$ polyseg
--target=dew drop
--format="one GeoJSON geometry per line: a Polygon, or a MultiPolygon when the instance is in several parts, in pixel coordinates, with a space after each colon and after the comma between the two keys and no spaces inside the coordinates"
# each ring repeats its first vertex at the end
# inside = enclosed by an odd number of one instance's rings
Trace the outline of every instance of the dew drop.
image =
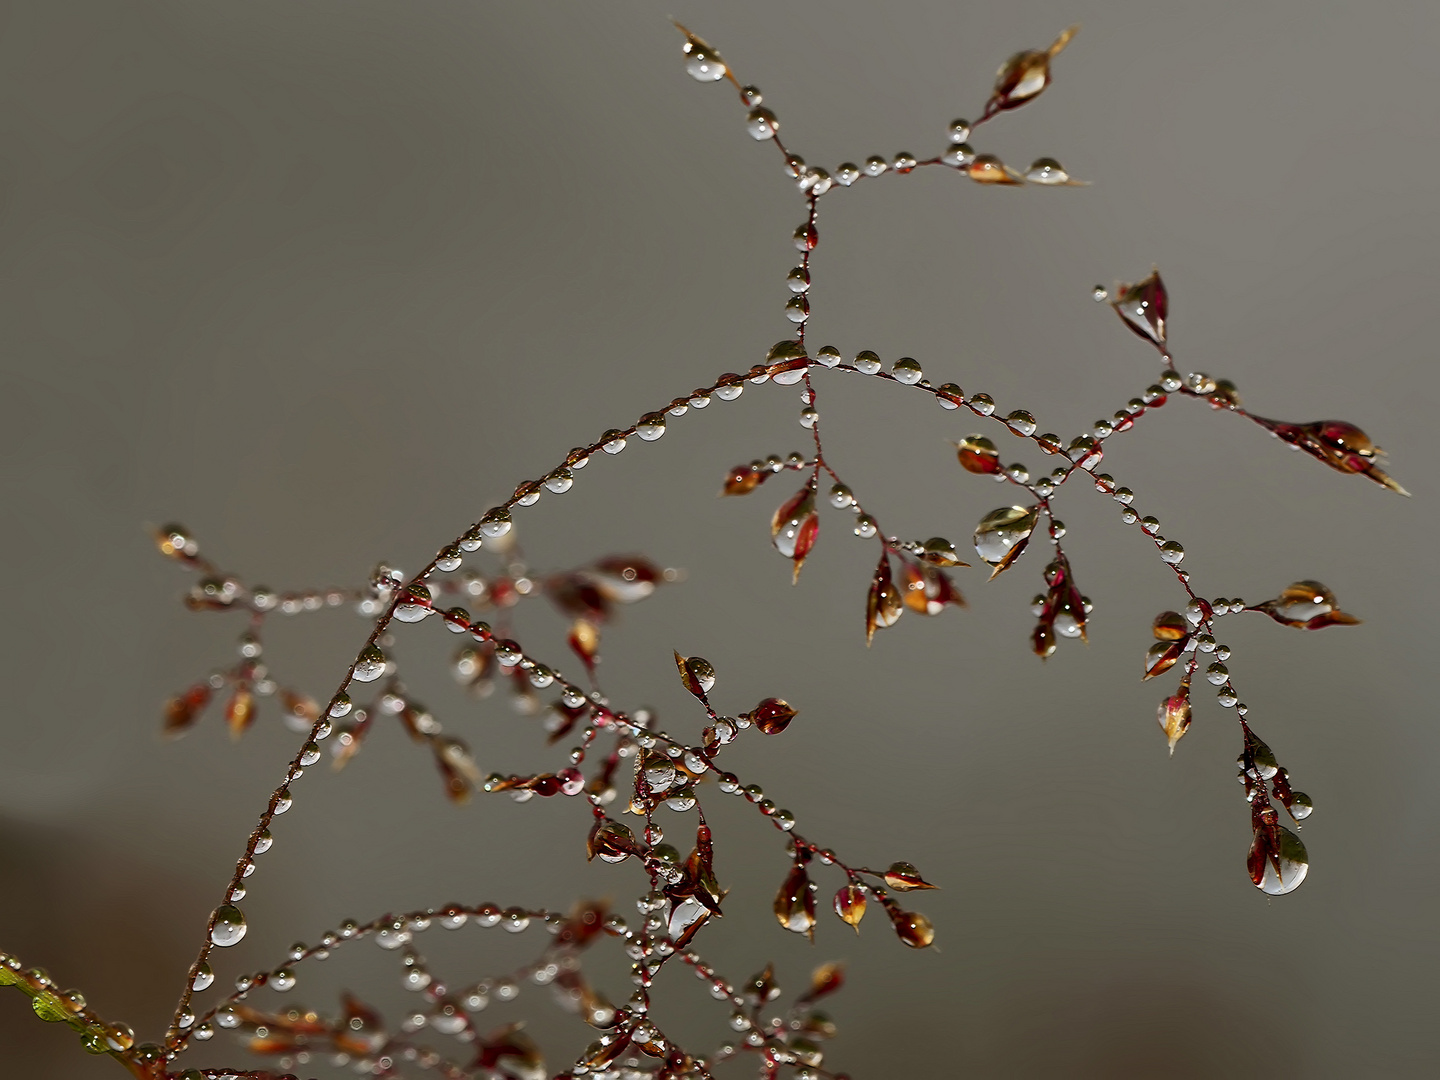
{"type": "Polygon", "coordinates": [[[882,364],[877,354],[870,350],[863,350],[856,355],[852,365],[859,371],[865,374],[876,374],[881,368],[882,364]]]}
{"type": "Polygon", "coordinates": [[[203,991],[213,984],[214,980],[213,970],[207,962],[200,962],[191,981],[191,989],[196,992],[203,991]]]}
{"type": "Polygon", "coordinates": [[[222,906],[215,911],[210,936],[211,943],[221,947],[229,947],[238,943],[246,935],[247,927],[244,915],[237,907],[228,904],[222,906]]]}
{"type": "Polygon", "coordinates": [[[263,829],[257,838],[253,849],[256,854],[262,854],[268,851],[273,845],[273,838],[269,829],[263,829]]]}
{"type": "Polygon", "coordinates": [[[554,493],[563,493],[569,490],[573,485],[574,480],[573,471],[562,466],[547,476],[543,482],[546,488],[554,493]]]}
{"type": "Polygon", "coordinates": [[[1005,418],[1006,425],[1019,434],[1026,436],[1032,435],[1035,431],[1037,426],[1034,416],[1025,410],[1015,410],[1005,418]]]}
{"type": "Polygon", "coordinates": [[[1033,183],[1044,185],[1064,185],[1070,183],[1070,176],[1057,160],[1045,156],[1036,160],[1024,174],[1026,179],[1033,183]]]}
{"type": "Polygon", "coordinates": [[[280,968],[272,973],[267,984],[273,989],[280,992],[288,991],[296,985],[296,976],[290,968],[280,968]]]}
{"type": "Polygon", "coordinates": [[[837,167],[835,175],[836,180],[844,187],[849,187],[860,177],[861,172],[858,166],[850,162],[846,162],[837,167]]]}
{"type": "Polygon", "coordinates": [[[377,680],[384,674],[386,666],[386,658],[383,652],[375,645],[369,645],[361,653],[355,663],[353,677],[358,681],[367,683],[377,680]]]}
{"type": "Polygon", "coordinates": [[[1093,299],[1098,303],[1103,303],[1109,299],[1109,294],[1107,289],[1103,286],[1097,284],[1092,291],[1093,299]]]}
{"type": "Polygon", "coordinates": [[[618,429],[609,429],[603,433],[601,437],[602,449],[605,453],[613,455],[620,453],[625,448],[627,441],[626,435],[618,429]]]}
{"type": "Polygon", "coordinates": [[[889,166],[883,157],[872,155],[866,159],[863,168],[866,175],[872,177],[876,177],[886,172],[889,166]]]}
{"type": "Polygon", "coordinates": [[[915,359],[908,357],[903,357],[895,361],[892,367],[892,374],[896,381],[906,385],[916,385],[923,377],[923,371],[921,366],[915,359]]]}
{"type": "Polygon", "coordinates": [[[968,403],[971,409],[980,415],[989,416],[995,412],[995,402],[989,394],[980,393],[972,396],[968,403]]]}
{"type": "Polygon", "coordinates": [[[973,148],[968,142],[963,141],[946,147],[941,156],[942,163],[955,168],[967,168],[975,161],[976,153],[973,148]]]}
{"type": "Polygon", "coordinates": [[[712,48],[698,38],[687,36],[687,40],[683,48],[687,73],[696,80],[703,83],[715,82],[725,77],[727,69],[722,59],[712,48]]]}
{"type": "Polygon", "coordinates": [[[714,396],[724,401],[732,401],[738,398],[743,392],[744,387],[742,382],[738,382],[717,386],[714,392],[714,396]]]}
{"type": "Polygon", "coordinates": [[[1186,554],[1183,547],[1178,541],[1168,540],[1159,546],[1160,558],[1165,562],[1172,565],[1179,564],[1186,554]]]}
{"type": "Polygon", "coordinates": [[[963,119],[955,119],[949,124],[947,134],[951,143],[956,144],[966,143],[970,137],[972,128],[970,121],[963,119]]]}
{"type": "Polygon", "coordinates": [[[648,413],[637,422],[636,433],[644,441],[656,441],[664,435],[666,428],[666,417],[661,413],[648,413]]]}
{"type": "Polygon", "coordinates": [[[779,124],[778,120],[771,111],[763,107],[756,107],[747,114],[746,121],[746,129],[751,136],[758,141],[772,139],[778,130],[779,124]]]}

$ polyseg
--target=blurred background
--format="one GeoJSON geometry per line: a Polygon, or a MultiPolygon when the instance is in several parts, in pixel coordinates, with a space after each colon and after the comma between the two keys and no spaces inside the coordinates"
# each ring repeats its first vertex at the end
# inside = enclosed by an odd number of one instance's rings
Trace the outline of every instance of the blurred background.
{"type": "MultiPolygon", "coordinates": [[[[225,569],[280,589],[361,583],[380,559],[413,572],[480,513],[584,443],[729,370],[745,370],[792,329],[781,313],[803,204],[771,148],[751,141],[733,92],[686,77],[672,15],[709,40],[779,116],[788,145],[814,165],[941,150],[950,119],[979,114],[999,62],[1081,23],[1046,94],[974,140],[1018,167],[1049,154],[1091,188],[985,189],[936,168],[822,198],[810,341],[904,356],[1069,438],[1157,378],[1155,355],[1090,298],[1092,286],[1164,270],[1178,363],[1235,380],[1248,407],[1283,419],[1345,418],[1384,445],[1410,501],[1288,451],[1250,424],[1179,399],[1109,446],[1105,464],[1185,547],[1198,591],[1259,601],[1300,577],[1326,581],[1365,625],[1302,635],[1252,615],[1221,622],[1252,723],[1318,807],[1303,829],[1313,869],[1297,894],[1267,900],[1245,878],[1249,817],[1234,775],[1238,726],[1198,688],[1195,724],[1171,760],[1153,714],[1175,680],[1139,681],[1152,616],[1184,595],[1116,505],[1079,484],[1059,502],[1077,580],[1095,602],[1088,645],[1068,641],[1043,665],[1027,648],[1042,558],[987,584],[980,569],[956,572],[970,606],[862,638],[872,548],[833,510],[798,587],[768,541],[768,515],[794,487],[780,478],[745,500],[714,497],[730,465],[807,447],[795,388],[754,387],[588,468],[572,492],[517,515],[526,554],[543,569],[634,551],[687,573],[605,630],[603,682],[617,705],[652,705],[667,729],[694,735],[704,719],[675,680],[671,648],[714,663],[718,707],[736,713],[773,694],[801,709],[781,739],[742,738],[730,766],[794,812],[803,833],[868,866],[908,858],[943,889],[915,899],[937,926],[937,949],[905,950],[873,912],[859,937],[826,913],[813,946],[776,926],[769,904],[788,864],[773,828],[708,788],[728,916],[698,941],[734,981],[775,959],[781,985],[796,993],[823,959],[850,963],[827,1065],[863,1077],[1228,1077],[1253,1068],[1315,1078],[1434,1075],[1440,746],[1432,709],[1437,382],[1433,357],[1438,9],[1431,4],[1060,2],[867,4],[77,0],[0,6],[0,486],[12,602],[2,630],[6,702],[0,756],[0,945],[155,1039],[247,833],[297,745],[271,701],[239,744],[214,712],[183,740],[161,741],[161,703],[233,657],[239,616],[186,614],[187,573],[157,556],[147,528],[178,519],[225,569]]],[[[217,957],[218,987],[349,918],[457,901],[556,906],[600,894],[629,910],[635,875],[583,861],[584,810],[571,800],[446,802],[425,751],[383,726],[344,773],[308,776],[250,885],[248,939],[217,957]]],[[[864,502],[901,535],[957,540],[1010,495],[957,467],[949,441],[983,426],[893,387],[836,375],[817,379],[828,455],[864,502]]],[[[490,773],[556,768],[536,720],[462,694],[445,670],[454,642],[427,623],[398,636],[406,683],[490,773]]],[[[367,631],[347,610],[272,622],[265,655],[276,677],[325,699],[367,631]]],[[[20,993],[0,993],[0,1072],[37,1078],[118,1076],[113,1062],[84,1058],[70,1029],[36,1022],[20,993]]],[[[329,1010],[347,986],[398,1018],[407,1004],[393,957],[365,944],[308,969],[285,1001],[329,1010]]],[[[416,943],[454,983],[505,968],[539,941],[433,931],[416,943]]],[[[693,979],[669,974],[662,1021],[699,1048],[724,1040],[726,1014],[693,979]]],[[[592,1037],[534,987],[479,1019],[524,1017],[562,1065],[592,1037]]],[[[523,640],[567,668],[563,620],[538,603],[516,615],[523,640]]],[[[622,997],[628,960],[605,945],[590,966],[622,997]]],[[[186,1064],[245,1061],[222,1034],[186,1064]]],[[[1045,463],[995,426],[1006,460],[1045,463]]]]}

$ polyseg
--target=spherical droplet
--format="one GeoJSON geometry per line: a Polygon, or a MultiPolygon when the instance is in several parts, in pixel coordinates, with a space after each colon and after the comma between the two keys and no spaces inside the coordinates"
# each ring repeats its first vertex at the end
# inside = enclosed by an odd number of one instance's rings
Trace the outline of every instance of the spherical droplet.
{"type": "Polygon", "coordinates": [[[908,357],[902,357],[896,361],[892,367],[892,374],[896,381],[906,385],[913,385],[921,381],[923,377],[923,371],[921,366],[915,359],[908,357]]]}
{"type": "Polygon", "coordinates": [[[361,653],[355,662],[354,677],[359,682],[371,682],[377,680],[384,674],[386,666],[386,658],[383,652],[375,645],[369,645],[361,653]]]}
{"type": "Polygon", "coordinates": [[[773,138],[779,127],[778,120],[771,111],[763,107],[756,107],[747,114],[746,121],[746,130],[757,142],[773,138]]]}
{"type": "Polygon", "coordinates": [[[221,947],[228,947],[236,944],[246,935],[247,927],[244,915],[238,908],[227,904],[217,909],[214,914],[210,937],[212,943],[221,947]]]}

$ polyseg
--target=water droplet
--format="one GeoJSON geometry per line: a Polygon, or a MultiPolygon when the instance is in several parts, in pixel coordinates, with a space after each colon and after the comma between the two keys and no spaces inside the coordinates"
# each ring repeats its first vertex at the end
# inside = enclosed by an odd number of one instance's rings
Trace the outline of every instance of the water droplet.
{"type": "Polygon", "coordinates": [[[724,401],[732,401],[738,398],[742,394],[744,387],[743,382],[738,381],[717,386],[714,392],[714,396],[724,401]]]}
{"type": "Polygon", "coordinates": [[[204,990],[214,983],[214,973],[208,962],[200,962],[191,981],[191,989],[197,993],[204,990]]]}
{"type": "Polygon", "coordinates": [[[1097,302],[1104,302],[1109,299],[1109,295],[1108,291],[1104,286],[1097,284],[1092,291],[1093,299],[1097,302]]]}
{"type": "MultiPolygon", "coordinates": [[[[261,831],[255,842],[253,850],[255,854],[262,854],[268,851],[273,845],[273,838],[268,828],[261,831]]],[[[318,757],[318,747],[317,749],[317,759],[318,757]]]]}
{"type": "Polygon", "coordinates": [[[296,984],[296,976],[290,968],[279,968],[271,974],[267,984],[274,990],[282,992],[292,989],[296,984]]]}
{"type": "Polygon", "coordinates": [[[687,73],[700,82],[715,82],[725,77],[727,70],[722,58],[707,44],[698,38],[688,34],[683,48],[687,73]]]}
{"type": "MultiPolygon", "coordinates": [[[[451,572],[459,568],[463,561],[462,553],[458,545],[451,545],[443,549],[437,556],[435,562],[436,568],[443,572],[451,572]]],[[[531,499],[532,504],[535,499],[531,499]]]]}
{"type": "Polygon", "coordinates": [[[1029,538],[1038,521],[1038,510],[1034,507],[1009,506],[997,509],[984,517],[978,525],[974,535],[974,543],[978,555],[989,564],[996,565],[1004,561],[1013,548],[1029,538]]]}
{"type": "Polygon", "coordinates": [[[980,393],[972,396],[967,403],[972,410],[980,415],[989,416],[995,412],[995,402],[989,394],[980,393]]]}
{"type": "MultiPolygon", "coordinates": [[[[1158,270],[1154,270],[1148,277],[1136,284],[1121,284],[1119,294],[1110,304],[1133,332],[1154,344],[1164,346],[1167,334],[1168,296],[1158,270]]],[[[1172,392],[1180,387],[1178,374],[1175,385],[1167,388],[1172,392]]]]}
{"type": "Polygon", "coordinates": [[[617,429],[608,429],[601,436],[602,449],[605,453],[613,455],[620,453],[626,446],[627,439],[625,433],[617,429]]]}
{"type": "Polygon", "coordinates": [[[800,190],[816,197],[823,195],[832,187],[833,181],[831,176],[825,169],[813,167],[807,169],[799,181],[800,190]]]}
{"type": "Polygon", "coordinates": [[[813,224],[806,223],[796,227],[792,237],[792,241],[796,249],[803,252],[813,250],[818,244],[818,232],[813,224]]]}
{"type": "Polygon", "coordinates": [[[892,366],[892,374],[896,381],[906,385],[913,385],[920,382],[923,377],[923,371],[921,366],[915,359],[908,357],[901,357],[892,366]]]}
{"type": "Polygon", "coordinates": [[[354,677],[359,682],[371,682],[377,680],[384,674],[387,662],[384,654],[376,645],[369,645],[361,653],[355,662],[354,677]]]}
{"type": "Polygon", "coordinates": [[[878,523],[867,514],[862,514],[857,517],[853,531],[856,536],[867,539],[875,536],[878,531],[878,523]]]}
{"type": "Polygon", "coordinates": [[[900,152],[895,156],[892,167],[898,172],[903,173],[907,173],[913,170],[917,164],[917,159],[911,154],[907,152],[900,152]]]}
{"type": "Polygon", "coordinates": [[[805,322],[809,316],[809,301],[803,294],[788,299],[785,305],[785,316],[793,323],[799,324],[805,322]]]}
{"type": "Polygon", "coordinates": [[[836,179],[842,186],[849,187],[860,177],[861,172],[858,166],[850,162],[846,162],[838,166],[835,173],[836,179]]]}
{"type": "Polygon", "coordinates": [[[238,908],[228,904],[222,906],[215,911],[210,936],[211,943],[221,947],[228,947],[236,944],[246,935],[247,927],[244,915],[238,908]]]}
{"type": "Polygon", "coordinates": [[[778,120],[771,111],[763,107],[756,107],[747,114],[746,121],[746,129],[751,136],[758,141],[772,139],[778,130],[779,125],[778,120]]]}
{"type": "Polygon", "coordinates": [[[663,413],[648,413],[641,417],[636,426],[636,433],[643,441],[656,441],[664,435],[666,427],[666,419],[663,413]]]}
{"type": "Polygon", "coordinates": [[[1072,182],[1068,173],[1055,158],[1043,157],[1034,161],[1024,175],[1026,179],[1033,183],[1044,185],[1066,185],[1072,182]]]}
{"type": "Polygon", "coordinates": [[[1304,845],[1296,835],[1279,824],[1257,828],[1247,861],[1252,883],[1268,895],[1282,895],[1290,893],[1300,886],[1308,873],[1308,854],[1304,845]]]}
{"type": "Polygon", "coordinates": [[[1034,433],[1037,427],[1034,416],[1024,409],[1014,411],[1007,416],[1004,421],[1010,429],[1024,436],[1028,436],[1034,433]]]}
{"type": "Polygon", "coordinates": [[[512,527],[512,520],[509,510],[503,507],[496,507],[486,512],[479,522],[479,528],[486,537],[496,538],[509,533],[512,527]]]}
{"type": "Polygon", "coordinates": [[[856,355],[852,365],[859,371],[866,374],[875,374],[881,369],[882,364],[877,354],[870,350],[863,350],[856,355]]]}
{"type": "Polygon", "coordinates": [[[950,143],[959,144],[967,142],[970,137],[972,126],[969,120],[963,119],[955,119],[950,122],[947,133],[950,143]]]}
{"type": "Polygon", "coordinates": [[[866,175],[872,177],[876,177],[887,171],[889,167],[887,162],[884,158],[877,155],[872,155],[866,159],[863,168],[866,175]]]}
{"type": "Polygon", "coordinates": [[[1159,546],[1159,553],[1162,560],[1167,563],[1173,565],[1178,564],[1184,558],[1185,552],[1183,547],[1178,541],[1168,540],[1159,546]]]}
{"type": "Polygon", "coordinates": [[[941,162],[951,167],[965,169],[969,167],[976,159],[976,154],[973,148],[968,142],[963,141],[959,143],[948,145],[941,154],[941,162]]]}

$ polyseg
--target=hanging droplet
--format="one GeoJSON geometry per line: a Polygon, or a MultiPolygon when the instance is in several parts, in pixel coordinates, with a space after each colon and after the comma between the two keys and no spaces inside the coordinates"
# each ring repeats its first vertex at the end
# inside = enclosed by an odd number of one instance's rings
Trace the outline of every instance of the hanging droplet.
{"type": "Polygon", "coordinates": [[[1033,183],[1049,186],[1076,185],[1067,172],[1055,158],[1043,157],[1035,160],[1025,174],[1025,179],[1033,183]]]}
{"type": "Polygon", "coordinates": [[[1339,610],[1334,593],[1322,583],[1310,579],[1290,584],[1278,597],[1254,606],[1254,610],[1261,611],[1283,625],[1306,629],[1317,629],[1332,625],[1354,625],[1362,621],[1339,610]]]}
{"type": "Polygon", "coordinates": [[[698,698],[702,698],[715,686],[716,674],[712,665],[702,657],[683,657],[676,651],[673,656],[684,687],[698,698]]]}
{"type": "Polygon", "coordinates": [[[779,552],[793,561],[793,580],[797,581],[800,571],[818,536],[819,518],[815,508],[815,488],[808,485],[775,510],[771,523],[772,541],[779,552]]]}
{"type": "Polygon", "coordinates": [[[982,154],[975,157],[966,168],[966,175],[974,181],[984,184],[1018,185],[1024,183],[1022,176],[1004,164],[996,155],[982,154]]]}
{"type": "Polygon", "coordinates": [[[978,474],[995,474],[1001,471],[1000,458],[995,444],[988,438],[979,434],[973,434],[966,437],[956,444],[958,460],[967,471],[978,474]]]}
{"type": "Polygon", "coordinates": [[[1183,653],[1189,638],[1183,637],[1178,639],[1162,640],[1155,642],[1147,651],[1145,658],[1143,679],[1147,680],[1158,676],[1173,667],[1183,653]]]}
{"type": "Polygon", "coordinates": [[[921,366],[915,359],[908,357],[901,357],[892,366],[892,374],[896,381],[906,385],[913,385],[919,383],[923,377],[923,371],[921,366]]]}
{"type": "Polygon", "coordinates": [[[431,591],[424,585],[417,582],[407,587],[400,597],[394,610],[394,617],[402,622],[412,623],[421,621],[431,613],[431,591]]]}
{"type": "Polygon", "coordinates": [[[999,111],[1016,108],[1036,98],[1051,82],[1050,61],[1063,50],[1078,30],[1077,25],[1064,30],[1047,50],[1028,50],[1012,55],[998,70],[992,95],[985,108],[985,116],[990,116],[999,111]]]}
{"type": "Polygon", "coordinates": [[[952,144],[960,144],[968,142],[971,134],[972,126],[968,120],[962,119],[955,119],[949,124],[947,132],[949,140],[952,144]]]}
{"type": "Polygon", "coordinates": [[[976,154],[972,146],[967,142],[962,142],[947,146],[940,155],[943,164],[956,168],[966,168],[975,160],[976,154]]]}
{"type": "Polygon", "coordinates": [[[778,120],[770,110],[763,107],[756,107],[747,114],[746,121],[746,129],[751,136],[758,141],[772,139],[778,130],[779,124],[778,120]]]}
{"type": "Polygon", "coordinates": [[[281,968],[271,973],[268,984],[272,989],[281,992],[291,990],[296,984],[297,980],[293,971],[288,968],[281,968]]]}
{"type": "Polygon", "coordinates": [[[913,948],[925,948],[932,944],[934,939],[934,929],[932,923],[926,916],[915,912],[891,911],[890,915],[898,936],[903,943],[913,948]]]}
{"type": "MultiPolygon", "coordinates": [[[[1168,308],[1168,295],[1157,268],[1140,283],[1119,285],[1119,294],[1110,304],[1134,333],[1157,345],[1166,343],[1168,308]]],[[[1166,388],[1172,392],[1179,389],[1181,384],[1177,373],[1174,386],[1166,388]]]]}
{"type": "Polygon", "coordinates": [[[647,413],[636,423],[636,433],[644,441],[656,441],[664,435],[666,428],[666,418],[663,413],[647,413]]]}
{"type": "Polygon", "coordinates": [[[1015,410],[1005,418],[1004,422],[1013,431],[1023,436],[1033,435],[1038,425],[1033,415],[1025,410],[1015,410]]]}
{"type": "Polygon", "coordinates": [[[836,168],[835,179],[844,187],[850,187],[861,176],[861,170],[853,162],[844,162],[836,168]]]}
{"type": "Polygon", "coordinates": [[[838,890],[833,901],[834,910],[839,917],[858,931],[858,926],[864,916],[867,905],[865,890],[859,885],[851,883],[838,890]]]}
{"type": "Polygon", "coordinates": [[[906,862],[895,862],[884,872],[884,879],[891,888],[897,891],[908,891],[933,889],[937,887],[926,882],[913,864],[906,862]]]}
{"type": "Polygon", "coordinates": [[[867,599],[866,626],[866,641],[870,643],[877,628],[888,628],[896,622],[904,611],[904,598],[894,582],[887,552],[883,553],[872,580],[867,599]]]}
{"type": "Polygon", "coordinates": [[[238,907],[227,904],[217,909],[213,916],[213,924],[209,935],[212,943],[221,947],[227,947],[235,945],[245,936],[247,929],[245,917],[238,907]]]}
{"type": "Polygon", "coordinates": [[[852,365],[859,371],[865,374],[875,374],[881,369],[882,365],[880,358],[876,353],[870,350],[863,350],[856,355],[852,365]]]}
{"type": "Polygon", "coordinates": [[[606,454],[614,455],[619,453],[625,448],[627,441],[625,433],[617,429],[607,429],[601,436],[601,448],[606,454]]]}
{"type": "Polygon", "coordinates": [[[974,542],[977,553],[983,560],[993,566],[1009,565],[1027,542],[1038,521],[1038,507],[1009,506],[997,509],[984,517],[976,528],[974,542]]]}
{"type": "Polygon", "coordinates": [[[841,362],[842,358],[840,352],[833,346],[826,345],[820,348],[816,353],[815,360],[822,365],[828,368],[834,368],[841,362]]]}
{"type": "Polygon", "coordinates": [[[995,402],[989,394],[980,393],[972,396],[967,403],[972,410],[980,415],[989,416],[995,412],[995,402]]]}
{"type": "Polygon", "coordinates": [[[888,163],[884,158],[877,155],[872,155],[866,159],[863,168],[867,176],[876,177],[887,171],[889,167],[888,163]]]}
{"type": "Polygon", "coordinates": [[[682,47],[685,58],[686,70],[696,80],[702,82],[715,82],[725,77],[727,73],[726,65],[715,50],[701,39],[681,28],[687,39],[682,47]]]}
{"type": "Polygon", "coordinates": [[[201,992],[214,983],[214,973],[208,962],[200,962],[191,980],[191,989],[196,992],[201,992]]]}
{"type": "Polygon", "coordinates": [[[1174,566],[1183,560],[1185,553],[1183,546],[1177,541],[1167,540],[1158,547],[1161,560],[1174,566]]]}
{"type": "Polygon", "coordinates": [[[554,493],[563,493],[567,491],[573,486],[574,478],[573,472],[568,468],[561,466],[548,475],[543,482],[546,488],[554,493]]]}
{"type": "Polygon", "coordinates": [[[783,732],[798,712],[782,699],[768,698],[760,702],[752,712],[743,715],[759,730],[768,735],[775,735],[783,732]]]}
{"type": "Polygon", "coordinates": [[[377,680],[384,674],[387,662],[384,653],[376,645],[369,645],[361,653],[355,662],[353,678],[361,682],[371,682],[377,680]]]}
{"type": "Polygon", "coordinates": [[[804,934],[813,940],[813,929],[815,922],[815,889],[803,864],[795,863],[776,894],[774,902],[774,912],[781,926],[793,932],[804,934]]]}
{"type": "Polygon", "coordinates": [[[1157,639],[1169,641],[1183,638],[1190,633],[1190,624],[1183,615],[1173,611],[1164,611],[1156,616],[1153,623],[1153,629],[1154,635],[1157,639]]]}
{"type": "Polygon", "coordinates": [[[1283,895],[1292,892],[1302,884],[1308,872],[1308,854],[1304,845],[1294,833],[1282,826],[1276,824],[1257,828],[1247,860],[1247,865],[1252,882],[1262,891],[1270,895],[1283,895]]]}

